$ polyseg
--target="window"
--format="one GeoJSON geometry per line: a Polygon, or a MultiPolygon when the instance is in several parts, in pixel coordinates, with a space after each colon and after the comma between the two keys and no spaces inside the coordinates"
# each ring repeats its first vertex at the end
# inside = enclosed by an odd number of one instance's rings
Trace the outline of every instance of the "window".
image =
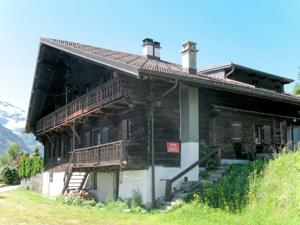
{"type": "Polygon", "coordinates": [[[282,93],[281,86],[275,86],[275,92],[280,93],[282,93]]]}
{"type": "Polygon", "coordinates": [[[97,190],[97,173],[94,173],[94,189],[97,190]]]}
{"type": "Polygon", "coordinates": [[[101,130],[99,129],[95,130],[93,132],[93,146],[101,145],[101,130]]]}
{"type": "Polygon", "coordinates": [[[70,140],[70,144],[69,147],[70,145],[70,150],[68,151],[73,152],[73,137],[72,137],[68,140],[70,140]]]}
{"type": "Polygon", "coordinates": [[[271,127],[267,125],[256,125],[255,128],[255,143],[257,144],[261,144],[270,145],[271,143],[271,127]]]}
{"type": "Polygon", "coordinates": [[[58,156],[64,156],[64,142],[62,138],[60,141],[59,139],[59,151],[58,156]]]}
{"type": "Polygon", "coordinates": [[[263,130],[262,126],[260,126],[256,125],[255,128],[255,140],[256,144],[262,144],[263,142],[263,130]]]}
{"type": "Polygon", "coordinates": [[[233,122],[232,125],[232,140],[235,142],[241,142],[242,140],[242,135],[243,137],[242,130],[242,123],[237,122],[233,122]]]}

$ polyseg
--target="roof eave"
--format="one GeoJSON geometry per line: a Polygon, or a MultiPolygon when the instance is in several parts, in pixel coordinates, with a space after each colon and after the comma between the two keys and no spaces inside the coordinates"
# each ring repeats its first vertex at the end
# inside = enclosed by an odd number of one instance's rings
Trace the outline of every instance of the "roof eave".
{"type": "Polygon", "coordinates": [[[216,81],[211,80],[202,80],[194,78],[185,77],[177,75],[170,74],[158,72],[150,70],[140,69],[139,72],[142,73],[152,76],[164,78],[174,79],[178,79],[179,81],[196,84],[208,86],[217,88],[218,89],[230,90],[234,92],[241,92],[241,90],[243,94],[254,96],[252,95],[260,96],[264,98],[272,99],[273,100],[285,102],[288,101],[288,102],[296,105],[300,105],[300,99],[295,99],[288,96],[281,95],[277,93],[269,93],[259,89],[254,89],[257,91],[253,91],[250,87],[244,87],[232,84],[224,83],[220,83],[216,81]]]}

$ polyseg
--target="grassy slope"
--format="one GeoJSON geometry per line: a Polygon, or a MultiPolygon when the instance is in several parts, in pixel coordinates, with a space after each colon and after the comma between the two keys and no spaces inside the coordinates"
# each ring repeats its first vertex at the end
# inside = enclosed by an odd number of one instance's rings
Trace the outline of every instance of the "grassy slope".
{"type": "Polygon", "coordinates": [[[61,205],[60,203],[44,198],[39,193],[23,191],[18,191],[0,194],[0,224],[17,223],[25,223],[34,224],[38,223],[47,224],[143,224],[254,224],[300,224],[299,210],[300,206],[300,153],[282,155],[278,160],[271,160],[262,173],[257,172],[253,173],[247,169],[251,168],[255,171],[258,168],[255,166],[244,168],[237,166],[227,176],[219,186],[209,187],[205,189],[211,189],[207,196],[206,200],[192,200],[189,204],[184,203],[167,212],[158,212],[141,214],[135,214],[127,212],[119,212],[104,210],[94,210],[81,207],[61,205]],[[216,195],[222,196],[222,200],[227,202],[219,202],[217,206],[207,200],[209,199],[213,201],[216,195]],[[240,201],[239,211],[232,205],[228,208],[224,205],[233,204],[236,200],[240,201]],[[243,181],[241,178],[241,172],[251,178],[243,181]],[[222,190],[223,187],[223,193],[217,193],[216,190],[222,190]]]}

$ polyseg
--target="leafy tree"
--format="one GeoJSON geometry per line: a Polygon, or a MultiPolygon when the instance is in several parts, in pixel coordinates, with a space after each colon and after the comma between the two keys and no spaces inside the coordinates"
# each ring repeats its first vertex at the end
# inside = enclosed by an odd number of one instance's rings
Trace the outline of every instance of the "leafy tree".
{"type": "Polygon", "coordinates": [[[296,83],[293,90],[293,93],[297,95],[300,95],[300,83],[296,83]]]}
{"type": "Polygon", "coordinates": [[[11,165],[17,157],[18,157],[24,154],[24,152],[25,151],[21,150],[20,144],[17,142],[13,142],[15,143],[11,143],[8,147],[7,150],[4,154],[0,156],[0,165],[4,166],[5,165],[11,165]]]}
{"type": "Polygon", "coordinates": [[[40,156],[39,151],[40,150],[37,146],[37,144],[36,144],[33,151],[35,152],[31,155],[34,157],[36,157],[40,156]]]}

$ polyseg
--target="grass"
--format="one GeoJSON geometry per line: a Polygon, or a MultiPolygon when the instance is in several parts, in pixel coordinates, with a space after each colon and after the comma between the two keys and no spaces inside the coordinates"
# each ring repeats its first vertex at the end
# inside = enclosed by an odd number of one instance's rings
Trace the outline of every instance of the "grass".
{"type": "Polygon", "coordinates": [[[165,212],[153,211],[143,214],[123,212],[121,208],[118,210],[106,209],[102,210],[76,206],[63,205],[57,201],[49,200],[39,193],[29,191],[19,190],[0,194],[0,224],[16,224],[20,223],[35,224],[126,224],[228,224],[250,224],[300,224],[300,178],[300,153],[290,153],[288,154],[282,154],[278,159],[270,160],[268,164],[259,161],[248,165],[240,165],[232,166],[231,170],[221,182],[213,186],[207,186],[203,192],[189,198],[187,203],[182,202],[174,207],[170,210],[165,212]]]}

